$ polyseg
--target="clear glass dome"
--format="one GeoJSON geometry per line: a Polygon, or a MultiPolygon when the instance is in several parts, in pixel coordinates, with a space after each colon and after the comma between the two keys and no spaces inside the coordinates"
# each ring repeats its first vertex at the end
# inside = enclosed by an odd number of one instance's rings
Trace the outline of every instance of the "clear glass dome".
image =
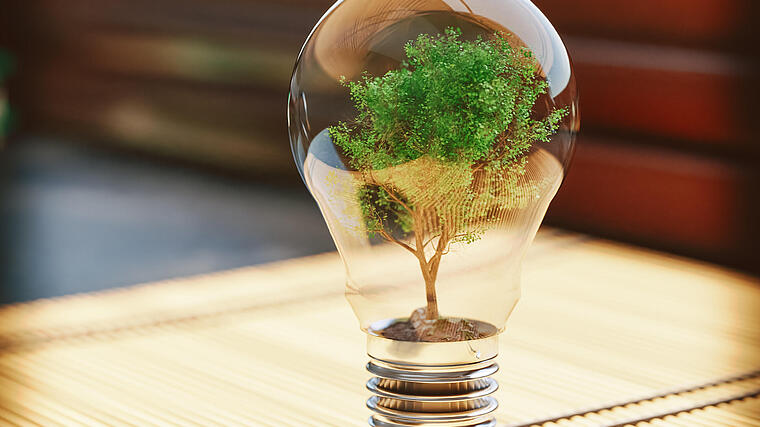
{"type": "Polygon", "coordinates": [[[389,326],[405,321],[459,328],[447,337],[435,337],[433,333],[400,327],[392,338],[406,340],[463,340],[502,330],[520,295],[519,281],[521,261],[561,183],[573,151],[574,136],[579,124],[577,97],[570,59],[561,38],[540,11],[528,0],[346,0],[337,2],[316,25],[301,51],[291,81],[288,110],[289,134],[295,161],[306,184],[319,205],[347,269],[347,297],[366,332],[386,334],[389,326]]]}

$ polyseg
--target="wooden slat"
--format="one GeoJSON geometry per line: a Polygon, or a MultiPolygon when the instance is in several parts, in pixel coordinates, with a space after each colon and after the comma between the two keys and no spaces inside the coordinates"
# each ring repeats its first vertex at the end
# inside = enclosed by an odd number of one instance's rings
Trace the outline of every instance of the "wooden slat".
{"type": "Polygon", "coordinates": [[[725,259],[730,256],[751,258],[752,252],[741,253],[752,243],[752,204],[747,192],[756,176],[752,169],[735,162],[652,147],[646,148],[605,139],[581,138],[578,143],[575,157],[567,179],[550,209],[550,219],[600,233],[605,233],[680,250],[690,250],[709,256],[725,259]]]}
{"type": "Polygon", "coordinates": [[[708,146],[729,153],[760,153],[752,139],[751,95],[748,91],[756,85],[752,78],[751,59],[696,50],[587,39],[568,39],[568,47],[574,59],[577,82],[581,96],[584,131],[603,131],[675,139],[690,148],[708,146]]]}
{"type": "MultiPolygon", "coordinates": [[[[535,0],[535,4],[542,10],[561,32],[604,37],[617,37],[629,39],[645,39],[705,45],[726,45],[736,43],[744,35],[749,34],[752,27],[754,6],[753,0],[642,0],[627,2],[615,2],[604,0],[577,0],[570,2],[563,0],[535,0]]],[[[751,44],[750,40],[743,41],[751,44]]]]}
{"type": "MultiPolygon", "coordinates": [[[[0,309],[0,373],[0,418],[19,423],[98,425],[175,425],[362,426],[368,415],[365,406],[364,338],[343,296],[343,266],[335,253],[321,256],[112,291],[8,306],[0,309]]],[[[760,389],[760,380],[754,376],[623,407],[615,406],[752,372],[760,368],[760,281],[699,263],[550,230],[542,232],[524,264],[524,295],[502,338],[498,420],[512,426],[607,406],[612,409],[561,420],[546,425],[606,425],[667,413],[675,408],[695,407],[708,399],[725,398],[760,389]]],[[[669,419],[724,420],[751,416],[754,405],[748,400],[650,421],[651,425],[679,425],[669,419]]]]}
{"type": "MultiPolygon", "coordinates": [[[[81,0],[74,4],[63,3],[53,0],[31,0],[14,5],[14,13],[23,15],[31,24],[38,23],[40,27],[59,28],[67,26],[105,25],[147,31],[242,34],[249,29],[267,27],[288,31],[303,29],[307,31],[334,1],[328,0],[258,0],[250,1],[228,0],[211,2],[200,0],[164,0],[160,1],[138,0],[127,3],[112,1],[81,0]]],[[[643,0],[625,3],[602,0],[577,0],[571,4],[563,0],[535,0],[536,4],[549,18],[561,32],[599,37],[624,37],[628,39],[644,39],[734,47],[744,35],[750,34],[754,9],[752,0],[643,0]]]]}
{"type": "MultiPolygon", "coordinates": [[[[286,38],[293,37],[303,40],[318,19],[333,3],[329,0],[224,0],[211,2],[203,0],[136,0],[128,2],[116,1],[81,0],[73,3],[56,0],[30,0],[8,4],[7,12],[16,23],[23,23],[24,34],[28,40],[43,40],[54,41],[56,36],[95,29],[113,29],[128,30],[136,33],[208,36],[219,36],[249,40],[264,31],[272,32],[286,38]]],[[[18,29],[12,29],[16,36],[22,35],[18,29]]],[[[22,41],[20,37],[13,37],[18,41],[22,41]]]]}

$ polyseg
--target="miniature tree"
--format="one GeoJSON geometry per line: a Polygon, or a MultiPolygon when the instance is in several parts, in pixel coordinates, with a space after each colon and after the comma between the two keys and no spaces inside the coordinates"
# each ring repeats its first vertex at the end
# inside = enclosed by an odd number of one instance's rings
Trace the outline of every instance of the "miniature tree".
{"type": "Polygon", "coordinates": [[[422,35],[405,45],[406,59],[399,68],[377,77],[365,75],[357,82],[342,81],[348,87],[357,112],[354,122],[339,122],[328,130],[331,138],[361,177],[358,197],[367,232],[400,246],[417,258],[425,285],[427,303],[423,316],[428,320],[439,319],[435,280],[442,260],[454,243],[473,243],[507,212],[522,205],[537,191],[523,180],[529,150],[535,142],[548,142],[567,113],[566,109],[552,109],[540,120],[533,117],[534,106],[547,91],[547,83],[529,49],[512,46],[504,35],[496,34],[490,39],[462,40],[460,29],[448,28],[443,36],[422,35]]]}

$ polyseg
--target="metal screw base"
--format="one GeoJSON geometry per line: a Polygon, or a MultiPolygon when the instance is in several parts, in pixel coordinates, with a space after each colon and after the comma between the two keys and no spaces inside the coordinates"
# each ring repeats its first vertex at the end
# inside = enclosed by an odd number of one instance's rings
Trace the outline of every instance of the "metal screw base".
{"type": "Polygon", "coordinates": [[[490,396],[498,387],[497,381],[489,377],[499,370],[494,357],[477,363],[432,366],[395,363],[373,358],[367,365],[367,370],[376,376],[367,381],[367,387],[374,395],[368,399],[367,406],[376,413],[368,420],[371,427],[494,427],[496,423],[492,415],[498,405],[497,400],[490,396]]]}

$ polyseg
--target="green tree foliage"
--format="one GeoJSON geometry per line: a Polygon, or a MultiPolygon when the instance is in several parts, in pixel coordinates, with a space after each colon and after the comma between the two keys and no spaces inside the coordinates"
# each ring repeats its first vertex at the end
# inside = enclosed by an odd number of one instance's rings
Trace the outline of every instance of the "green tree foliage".
{"type": "Polygon", "coordinates": [[[496,34],[490,39],[462,40],[460,29],[448,28],[443,36],[422,35],[405,46],[406,59],[398,69],[376,77],[365,75],[358,81],[345,81],[357,111],[354,122],[342,122],[328,129],[332,140],[343,152],[352,167],[360,172],[363,180],[358,196],[368,232],[400,245],[418,258],[426,286],[428,319],[438,318],[435,284],[441,259],[455,242],[472,243],[507,211],[523,205],[534,193],[523,182],[528,151],[535,142],[549,142],[568,111],[554,108],[540,119],[533,118],[535,106],[549,87],[529,49],[513,46],[504,35],[496,34]]]}

